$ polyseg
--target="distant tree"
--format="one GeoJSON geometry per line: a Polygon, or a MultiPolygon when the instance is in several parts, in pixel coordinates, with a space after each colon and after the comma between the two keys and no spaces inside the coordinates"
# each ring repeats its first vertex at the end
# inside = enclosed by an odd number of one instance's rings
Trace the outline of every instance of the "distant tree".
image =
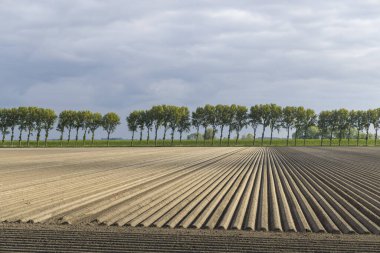
{"type": "Polygon", "coordinates": [[[150,131],[152,131],[153,124],[154,124],[153,120],[153,116],[150,110],[145,110],[143,114],[144,120],[144,125],[147,131],[147,137],[146,141],[148,145],[149,144],[150,136],[150,131]]]}
{"type": "Polygon", "coordinates": [[[351,110],[348,115],[347,122],[347,130],[348,132],[347,137],[348,145],[350,145],[350,141],[352,133],[352,130],[355,126],[356,115],[356,111],[352,110],[351,110]]]}
{"type": "Polygon", "coordinates": [[[328,120],[330,135],[329,139],[330,141],[330,146],[332,146],[333,133],[338,129],[338,114],[339,116],[338,110],[332,110],[330,113],[329,122],[328,120]]]}
{"type": "Polygon", "coordinates": [[[358,146],[359,145],[360,133],[363,130],[365,122],[366,112],[364,111],[356,111],[355,116],[355,121],[354,119],[355,125],[355,127],[357,131],[357,141],[356,145],[358,146]]]}
{"type": "Polygon", "coordinates": [[[14,135],[14,131],[16,127],[17,126],[19,121],[19,117],[18,108],[12,108],[7,112],[9,112],[8,116],[9,126],[11,130],[11,145],[13,148],[14,135]]]}
{"type": "Polygon", "coordinates": [[[294,123],[295,128],[295,132],[294,136],[295,146],[297,146],[297,139],[299,135],[300,131],[302,131],[303,127],[304,127],[304,123],[306,120],[306,113],[304,107],[300,106],[296,108],[296,114],[295,112],[296,117],[295,118],[295,125],[294,123]]]}
{"type": "Polygon", "coordinates": [[[207,128],[204,135],[203,134],[203,138],[207,140],[211,140],[213,135],[214,135],[213,130],[212,128],[207,128]]]}
{"type": "Polygon", "coordinates": [[[370,110],[370,121],[373,125],[375,130],[375,146],[377,145],[378,133],[378,131],[380,127],[380,108],[378,108],[376,109],[370,110]]]}
{"type": "Polygon", "coordinates": [[[101,114],[97,112],[96,113],[92,113],[90,118],[89,119],[87,125],[88,123],[88,128],[92,135],[91,136],[91,146],[93,146],[94,142],[95,132],[98,128],[102,126],[102,121],[103,119],[101,114]]]}
{"type": "Polygon", "coordinates": [[[205,146],[206,136],[207,129],[209,125],[209,120],[208,122],[209,117],[208,116],[208,112],[206,112],[205,108],[206,107],[202,108],[202,115],[201,124],[204,129],[204,136],[203,134],[204,143],[203,143],[205,146]]]}
{"type": "Polygon", "coordinates": [[[236,145],[239,139],[240,132],[243,128],[247,126],[247,121],[248,117],[247,113],[248,111],[247,107],[238,105],[236,108],[236,113],[234,123],[234,128],[236,132],[236,134],[235,145],[236,145]]]}
{"type": "Polygon", "coordinates": [[[19,131],[19,146],[21,146],[22,136],[23,131],[25,131],[28,127],[28,117],[29,111],[27,107],[19,107],[17,110],[18,117],[18,121],[17,123],[19,131]]]}
{"type": "Polygon", "coordinates": [[[1,108],[0,109],[0,130],[2,134],[2,145],[4,145],[6,135],[8,134],[9,122],[8,115],[9,117],[9,109],[1,108]]]}
{"type": "Polygon", "coordinates": [[[36,126],[36,118],[38,118],[41,116],[38,116],[39,112],[39,108],[35,107],[26,107],[27,110],[25,118],[25,121],[27,133],[27,145],[29,148],[30,141],[30,137],[33,131],[35,130],[36,126]]]}
{"type": "Polygon", "coordinates": [[[164,146],[165,144],[167,130],[169,129],[169,123],[171,116],[172,118],[171,111],[168,105],[162,105],[163,111],[163,118],[162,125],[164,128],[163,138],[162,142],[164,146]]]}
{"type": "Polygon", "coordinates": [[[363,126],[365,130],[366,134],[366,139],[365,137],[366,142],[366,146],[368,146],[369,133],[369,129],[371,124],[371,110],[367,110],[367,112],[366,110],[362,116],[363,116],[363,126]]]}
{"type": "Polygon", "coordinates": [[[91,111],[85,110],[87,111],[81,111],[80,113],[83,121],[82,128],[83,132],[82,143],[83,147],[85,144],[87,132],[89,129],[90,124],[92,123],[92,119],[93,113],[91,111]]]}
{"type": "Polygon", "coordinates": [[[197,107],[196,109],[192,114],[191,124],[195,127],[196,131],[196,145],[198,145],[198,140],[200,135],[199,134],[200,126],[202,125],[204,118],[204,109],[201,107],[197,107]]]}
{"type": "Polygon", "coordinates": [[[138,128],[140,131],[140,135],[139,140],[141,144],[142,141],[142,137],[145,126],[145,117],[144,112],[146,112],[142,110],[138,110],[137,113],[138,117],[137,120],[137,124],[138,128]]]}
{"type": "Polygon", "coordinates": [[[45,132],[45,136],[44,143],[45,147],[47,147],[47,142],[49,134],[49,131],[53,129],[54,124],[57,118],[57,116],[54,110],[50,109],[44,109],[43,111],[42,128],[45,132]]]}
{"type": "Polygon", "coordinates": [[[260,124],[262,124],[261,118],[260,115],[260,109],[259,105],[255,105],[250,108],[250,112],[248,116],[248,122],[252,127],[254,132],[253,137],[253,146],[255,146],[256,136],[257,129],[260,124]]]}
{"type": "Polygon", "coordinates": [[[230,143],[230,140],[232,131],[236,130],[235,129],[236,123],[235,125],[235,120],[237,112],[237,106],[234,104],[232,104],[229,108],[227,116],[229,124],[228,122],[228,126],[229,128],[228,131],[227,144],[229,147],[230,143]]]}
{"type": "Polygon", "coordinates": [[[171,145],[173,145],[174,141],[174,136],[176,128],[177,129],[180,116],[179,108],[176,106],[169,105],[167,109],[170,116],[169,118],[168,116],[168,126],[171,130],[171,145]]]}
{"type": "Polygon", "coordinates": [[[327,133],[329,128],[329,120],[331,116],[331,112],[329,111],[321,111],[318,118],[318,122],[317,124],[320,131],[321,140],[320,145],[321,146],[323,145],[323,141],[324,137],[327,133]]]}
{"type": "Polygon", "coordinates": [[[316,124],[317,120],[317,116],[314,111],[315,110],[310,109],[306,109],[305,112],[303,127],[304,129],[304,146],[306,146],[306,139],[308,138],[307,133],[308,133],[308,129],[316,124]]]}
{"type": "Polygon", "coordinates": [[[273,133],[273,132],[275,129],[279,131],[280,127],[281,127],[282,113],[282,108],[279,106],[275,104],[271,104],[269,105],[270,109],[269,125],[271,134],[270,135],[270,145],[272,145],[273,133]]]}
{"type": "Polygon", "coordinates": [[[107,133],[107,146],[109,146],[109,144],[110,134],[114,132],[116,129],[116,128],[120,123],[120,118],[117,114],[113,112],[106,113],[103,117],[102,125],[104,129],[107,133]]]}
{"type": "MultiPolygon", "coordinates": [[[[61,112],[59,116],[59,123],[61,126],[62,127],[67,129],[68,130],[68,134],[67,143],[69,143],[71,138],[71,132],[74,127],[75,123],[76,113],[76,111],[70,110],[65,110],[61,112]]],[[[63,132],[64,131],[60,132],[63,133],[63,132]]]]}
{"type": "Polygon", "coordinates": [[[263,127],[263,129],[261,139],[261,145],[263,145],[264,136],[266,127],[267,127],[270,125],[271,117],[271,108],[269,104],[260,104],[259,106],[260,112],[260,116],[261,120],[260,120],[263,127]]]}
{"type": "Polygon", "coordinates": [[[178,123],[177,122],[178,131],[180,135],[180,145],[182,142],[182,138],[183,132],[187,132],[189,131],[191,126],[190,117],[190,113],[188,108],[186,107],[180,107],[178,110],[179,114],[178,123]]]}
{"type": "Polygon", "coordinates": [[[138,122],[140,115],[140,111],[136,110],[132,112],[131,112],[127,118],[126,119],[129,130],[132,131],[132,135],[131,146],[133,146],[134,139],[134,135],[138,128],[139,127],[138,122]]]}
{"type": "Polygon", "coordinates": [[[36,134],[36,138],[37,148],[39,145],[40,140],[42,129],[43,131],[43,123],[45,115],[45,109],[41,108],[33,108],[31,117],[32,123],[34,120],[34,127],[37,133],[36,134]]]}
{"type": "Polygon", "coordinates": [[[229,113],[230,107],[227,105],[222,105],[220,104],[216,106],[215,109],[217,124],[220,128],[220,136],[219,143],[220,147],[222,143],[223,133],[224,127],[228,126],[230,120],[229,117],[229,113]]]}
{"type": "Polygon", "coordinates": [[[164,117],[164,110],[162,105],[156,105],[158,106],[153,106],[150,110],[151,116],[155,131],[155,146],[157,146],[157,142],[158,130],[163,123],[164,117]]]}
{"type": "Polygon", "coordinates": [[[344,132],[346,131],[348,127],[348,123],[349,111],[346,109],[342,108],[337,111],[337,119],[336,117],[337,123],[337,130],[339,131],[338,134],[338,139],[339,137],[338,143],[339,147],[341,145],[341,141],[344,136],[344,132]]]}
{"type": "Polygon", "coordinates": [[[212,143],[210,144],[212,145],[214,144],[214,140],[216,132],[217,132],[218,120],[216,112],[216,107],[208,104],[204,106],[205,114],[205,115],[207,123],[211,126],[213,130],[212,132],[213,134],[211,140],[212,143]]]}
{"type": "Polygon", "coordinates": [[[84,128],[85,122],[85,112],[83,111],[77,111],[74,113],[73,122],[73,126],[76,131],[75,143],[75,147],[77,145],[79,134],[79,130],[82,128],[84,128]]]}
{"type": "Polygon", "coordinates": [[[290,131],[294,126],[295,125],[296,115],[297,108],[292,106],[287,106],[282,109],[282,127],[284,127],[287,131],[287,140],[286,144],[287,146],[289,145],[289,141],[290,131]]]}

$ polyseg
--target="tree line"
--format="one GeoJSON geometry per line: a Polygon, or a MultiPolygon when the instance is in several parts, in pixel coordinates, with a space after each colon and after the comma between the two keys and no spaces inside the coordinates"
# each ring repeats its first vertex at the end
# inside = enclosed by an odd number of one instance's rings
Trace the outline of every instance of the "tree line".
{"type": "Polygon", "coordinates": [[[14,145],[15,133],[15,129],[19,129],[18,144],[21,147],[22,135],[25,131],[27,134],[27,146],[29,146],[30,141],[30,137],[35,131],[37,147],[39,146],[41,134],[44,130],[45,135],[44,144],[46,147],[50,131],[52,131],[57,120],[58,120],[56,129],[60,134],[61,147],[63,144],[63,135],[66,129],[68,132],[67,142],[70,142],[72,130],[76,131],[75,142],[75,146],[78,141],[79,130],[83,129],[83,144],[86,140],[86,133],[92,133],[91,144],[93,144],[95,132],[98,128],[102,127],[107,133],[107,145],[109,145],[110,134],[115,131],[116,127],[120,124],[120,118],[115,112],[110,112],[102,116],[100,113],[94,113],[87,110],[83,111],[65,110],[63,111],[57,116],[54,110],[50,109],[35,107],[20,107],[16,108],[0,108],[0,130],[2,134],[2,143],[3,145],[7,134],[10,134],[11,147],[14,145]]]}
{"type": "MultiPolygon", "coordinates": [[[[206,134],[210,136],[212,146],[219,137],[219,146],[226,134],[227,145],[230,145],[232,132],[236,132],[235,145],[239,141],[241,129],[249,127],[253,128],[253,140],[251,144],[255,145],[258,127],[262,126],[261,139],[261,145],[263,145],[265,131],[269,128],[270,134],[269,144],[272,145],[273,133],[282,129],[286,131],[286,145],[289,145],[290,133],[294,128],[294,145],[297,145],[297,139],[302,139],[305,145],[311,128],[317,128],[322,146],[324,139],[328,139],[331,146],[333,138],[337,139],[340,146],[342,139],[347,139],[349,145],[351,139],[356,135],[356,145],[359,145],[360,133],[365,132],[365,144],[368,146],[369,130],[372,125],[375,130],[375,145],[377,145],[378,133],[380,126],[380,108],[367,110],[350,110],[345,109],[322,111],[317,115],[314,110],[302,107],[288,106],[284,107],[274,104],[260,104],[249,107],[238,105],[208,105],[198,107],[192,113],[186,106],[162,105],[156,105],[147,110],[134,110],[126,117],[127,125],[132,134],[131,146],[135,138],[135,133],[139,132],[140,143],[142,139],[144,130],[147,134],[146,140],[149,144],[151,131],[154,133],[154,144],[158,146],[158,133],[161,128],[163,133],[162,142],[164,146],[168,134],[170,134],[171,145],[173,144],[175,132],[179,132],[179,141],[182,142],[183,134],[194,128],[196,132],[196,144],[198,145],[200,134],[204,136],[203,141],[205,145],[206,134]],[[201,134],[201,129],[205,131],[201,134]]],[[[44,143],[46,147],[50,131],[54,129],[56,123],[56,129],[60,134],[60,142],[62,147],[65,132],[67,135],[68,144],[74,131],[75,135],[75,146],[79,140],[79,130],[83,131],[82,141],[84,145],[87,138],[87,134],[91,134],[91,142],[93,146],[96,129],[103,128],[107,134],[107,145],[109,145],[110,134],[114,132],[120,123],[120,118],[115,112],[110,112],[104,115],[86,110],[82,111],[64,110],[57,116],[54,110],[36,107],[20,107],[16,108],[0,108],[0,130],[2,134],[2,144],[9,133],[12,147],[15,140],[15,130],[18,129],[18,145],[21,146],[23,132],[27,134],[27,146],[29,146],[31,135],[36,134],[36,142],[38,147],[44,132],[44,143]]]]}
{"type": "MultiPolygon", "coordinates": [[[[163,144],[165,144],[167,130],[171,130],[171,143],[173,143],[174,134],[177,130],[180,135],[180,143],[182,142],[182,133],[190,131],[191,127],[194,127],[196,131],[196,145],[198,142],[201,126],[204,130],[203,136],[206,137],[207,130],[211,129],[211,145],[214,145],[216,134],[219,130],[219,145],[221,145],[224,132],[227,131],[227,145],[230,145],[231,137],[231,133],[236,132],[235,145],[239,139],[240,133],[243,128],[250,127],[253,129],[253,144],[255,146],[258,126],[262,126],[261,141],[261,145],[263,145],[265,131],[269,128],[270,134],[269,144],[272,145],[273,135],[274,131],[285,130],[287,135],[286,144],[288,147],[290,136],[290,131],[294,129],[294,145],[297,145],[297,139],[302,138],[305,146],[308,136],[308,132],[311,127],[317,127],[319,131],[320,145],[322,146],[324,138],[328,138],[331,147],[333,138],[337,138],[339,147],[343,138],[347,139],[349,144],[354,131],[357,131],[356,138],[356,145],[359,145],[360,132],[365,131],[365,135],[366,145],[368,145],[369,127],[373,126],[375,130],[375,146],[377,143],[378,135],[378,131],[380,127],[380,108],[367,110],[350,110],[344,109],[325,111],[320,112],[317,116],[314,110],[302,107],[288,106],[284,107],[274,104],[263,104],[255,105],[249,108],[245,106],[237,105],[221,105],[221,104],[214,106],[208,104],[202,107],[198,107],[190,114],[188,107],[181,107],[170,105],[157,105],[148,110],[134,110],[127,118],[128,127],[132,134],[132,139],[131,146],[133,143],[135,132],[140,131],[140,141],[142,141],[143,130],[147,131],[147,142],[149,142],[150,132],[154,130],[155,136],[155,145],[157,145],[157,135],[159,127],[163,129],[163,144]]],[[[207,138],[203,138],[204,144],[207,138]]]]}

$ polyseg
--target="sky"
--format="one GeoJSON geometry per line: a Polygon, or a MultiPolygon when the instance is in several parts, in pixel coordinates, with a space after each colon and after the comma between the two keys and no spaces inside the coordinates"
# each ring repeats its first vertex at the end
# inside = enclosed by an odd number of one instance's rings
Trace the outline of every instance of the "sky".
{"type": "Polygon", "coordinates": [[[128,132],[125,122],[125,116],[134,109],[147,109],[156,104],[186,105],[192,109],[205,104],[239,104],[249,106],[261,103],[275,103],[281,105],[301,105],[317,111],[344,107],[350,109],[380,108],[380,0],[333,0],[329,1],[293,0],[282,1],[198,0],[187,1],[167,0],[106,0],[0,0],[0,107],[35,106],[51,108],[59,112],[66,109],[97,111],[103,113],[114,111],[121,116],[123,124],[116,132],[114,136],[126,136],[128,132]]]}

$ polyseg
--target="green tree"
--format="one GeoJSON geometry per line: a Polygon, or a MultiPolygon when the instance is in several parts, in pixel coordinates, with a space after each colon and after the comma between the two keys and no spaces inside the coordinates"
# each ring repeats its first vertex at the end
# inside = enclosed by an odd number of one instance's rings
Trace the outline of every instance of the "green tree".
{"type": "Polygon", "coordinates": [[[368,146],[369,133],[369,129],[371,124],[371,110],[368,110],[364,112],[363,117],[363,126],[365,130],[366,134],[366,139],[365,137],[366,142],[366,146],[368,146]]]}
{"type": "Polygon", "coordinates": [[[337,123],[338,137],[339,138],[338,145],[341,146],[341,141],[344,136],[344,132],[346,131],[348,127],[348,123],[349,111],[346,109],[342,109],[344,108],[337,110],[337,123]]]}
{"type": "Polygon", "coordinates": [[[186,107],[181,107],[178,109],[179,115],[179,117],[177,125],[179,134],[180,134],[180,145],[182,142],[182,138],[183,132],[187,132],[189,131],[191,126],[190,117],[190,113],[188,108],[186,107]]]}
{"type": "Polygon", "coordinates": [[[221,146],[222,143],[223,133],[224,128],[228,125],[230,121],[229,116],[229,112],[230,108],[228,105],[224,105],[218,104],[215,108],[215,109],[217,124],[220,128],[220,134],[219,145],[221,146]]]}
{"type": "Polygon", "coordinates": [[[288,147],[289,143],[290,130],[294,127],[296,118],[296,114],[297,108],[292,106],[287,106],[282,109],[282,127],[284,127],[287,131],[287,140],[286,144],[288,147]]]}
{"type": "Polygon", "coordinates": [[[378,131],[380,127],[380,108],[378,108],[376,109],[370,110],[370,121],[373,125],[375,130],[375,146],[377,145],[378,133],[378,131]]]}
{"type": "Polygon", "coordinates": [[[140,115],[140,111],[136,110],[134,111],[132,111],[126,119],[129,130],[132,131],[132,135],[131,146],[133,146],[134,139],[134,135],[138,128],[139,127],[138,122],[140,115]]]}
{"type": "Polygon", "coordinates": [[[269,125],[271,134],[270,135],[270,145],[272,145],[273,133],[273,132],[275,129],[279,131],[280,127],[281,127],[282,113],[282,108],[279,106],[275,104],[270,104],[270,110],[269,125]]]}
{"type": "Polygon", "coordinates": [[[320,131],[320,135],[321,139],[320,146],[322,146],[323,145],[323,141],[324,137],[327,133],[329,128],[329,120],[331,116],[331,112],[329,111],[321,111],[319,115],[317,124],[320,131]]]}
{"type": "Polygon", "coordinates": [[[117,114],[113,112],[109,112],[103,116],[102,124],[103,128],[107,133],[107,146],[109,146],[109,144],[110,134],[114,132],[116,129],[116,128],[120,123],[120,118],[117,114]]]}
{"type": "Polygon", "coordinates": [[[229,129],[228,132],[228,138],[227,136],[228,141],[227,145],[229,146],[230,144],[231,134],[232,132],[235,128],[235,119],[237,111],[237,106],[234,104],[232,104],[229,108],[227,116],[228,120],[226,121],[230,122],[228,124],[229,129]]]}
{"type": "Polygon", "coordinates": [[[305,117],[306,115],[304,107],[300,106],[296,108],[296,113],[295,122],[294,127],[295,125],[295,135],[294,133],[295,146],[297,146],[297,139],[299,135],[299,132],[302,131],[303,125],[304,127],[305,117]]]}
{"type": "Polygon", "coordinates": [[[158,129],[162,126],[164,118],[164,110],[162,105],[156,105],[158,106],[153,106],[150,110],[151,115],[155,131],[155,146],[157,146],[157,143],[158,129]]]}
{"type": "Polygon", "coordinates": [[[204,106],[206,120],[208,124],[209,125],[211,126],[213,131],[212,132],[213,134],[211,140],[213,146],[214,142],[215,135],[217,131],[218,121],[217,117],[216,110],[215,106],[213,106],[208,104],[204,106]]]}
{"type": "Polygon", "coordinates": [[[261,118],[260,115],[260,109],[259,105],[255,105],[250,108],[250,111],[248,115],[248,125],[249,123],[252,127],[254,132],[253,137],[253,146],[255,146],[256,136],[257,129],[260,124],[262,124],[261,118]]]}
{"type": "Polygon", "coordinates": [[[349,113],[347,120],[347,130],[348,132],[347,137],[348,145],[350,145],[350,141],[352,133],[352,130],[355,126],[356,115],[356,111],[352,110],[349,113]]]}
{"type": "Polygon", "coordinates": [[[169,122],[172,116],[171,113],[172,113],[169,106],[167,105],[162,105],[163,111],[163,115],[162,125],[164,129],[163,137],[163,141],[162,142],[164,146],[165,144],[167,130],[169,129],[169,122]]]}
{"type": "Polygon", "coordinates": [[[95,112],[97,113],[92,113],[90,118],[87,124],[88,124],[88,128],[92,135],[91,136],[91,146],[93,146],[94,142],[95,132],[98,128],[102,126],[102,117],[101,113],[95,112]]]}
{"type": "Polygon", "coordinates": [[[59,116],[59,126],[60,124],[63,128],[61,132],[62,134],[65,127],[68,131],[68,134],[67,143],[69,143],[71,138],[71,132],[75,125],[76,115],[76,111],[70,110],[65,110],[61,112],[59,116]]]}
{"type": "Polygon", "coordinates": [[[330,113],[329,122],[328,120],[330,135],[329,139],[330,141],[330,146],[332,146],[333,133],[338,129],[338,120],[339,114],[337,110],[332,110],[330,113]]]}
{"type": "Polygon", "coordinates": [[[171,116],[169,117],[168,118],[168,126],[171,130],[171,145],[173,145],[174,141],[174,135],[176,128],[177,130],[180,115],[179,114],[179,107],[170,105],[167,107],[168,113],[171,116]]]}
{"type": "Polygon", "coordinates": [[[44,144],[46,148],[47,146],[47,142],[49,134],[49,131],[53,129],[54,124],[57,118],[57,116],[54,110],[50,109],[44,109],[43,111],[42,128],[45,132],[45,137],[44,144]]]}
{"type": "Polygon", "coordinates": [[[93,113],[90,111],[87,110],[79,112],[81,116],[83,122],[82,127],[81,127],[83,131],[82,143],[83,147],[85,144],[87,133],[89,129],[89,126],[91,123],[93,113]]]}
{"type": "Polygon", "coordinates": [[[9,126],[11,130],[11,145],[13,148],[14,135],[14,131],[17,126],[19,121],[19,117],[18,108],[13,108],[9,109],[8,119],[9,123],[9,126]]]}
{"type": "Polygon", "coordinates": [[[32,114],[31,117],[33,122],[34,120],[34,127],[37,133],[36,136],[37,148],[39,145],[40,140],[42,129],[43,131],[43,123],[45,115],[45,109],[41,108],[33,108],[32,110],[32,114]]]}
{"type": "Polygon", "coordinates": [[[9,113],[9,109],[4,108],[0,108],[0,130],[2,134],[2,145],[4,145],[6,135],[8,134],[9,122],[8,117],[9,113]]]}
{"type": "Polygon", "coordinates": [[[85,111],[76,111],[75,114],[73,122],[73,126],[76,131],[75,144],[76,147],[77,145],[77,144],[79,136],[79,130],[82,128],[84,128],[85,122],[85,111]]]}
{"type": "Polygon", "coordinates": [[[18,124],[19,134],[19,146],[21,146],[22,136],[23,131],[24,131],[27,129],[28,125],[28,117],[29,111],[27,107],[19,107],[17,110],[18,117],[17,126],[18,124]]]}
{"type": "Polygon", "coordinates": [[[147,138],[146,143],[149,144],[150,136],[150,131],[152,131],[153,123],[154,123],[153,120],[153,116],[150,110],[145,110],[143,114],[144,116],[144,123],[145,127],[147,130],[147,138]]]}
{"type": "Polygon", "coordinates": [[[356,145],[358,146],[359,145],[360,133],[363,130],[365,122],[366,112],[364,111],[356,111],[355,116],[355,121],[354,119],[355,124],[354,125],[357,131],[357,137],[356,135],[357,141],[356,145]]]}
{"type": "Polygon", "coordinates": [[[39,118],[38,114],[39,108],[35,107],[27,107],[27,113],[26,111],[25,121],[27,133],[27,145],[29,148],[30,141],[30,137],[33,131],[35,130],[36,126],[36,119],[39,118]]]}
{"type": "Polygon", "coordinates": [[[204,109],[201,107],[197,107],[196,109],[192,114],[191,124],[195,127],[196,131],[196,145],[198,145],[198,141],[200,134],[199,135],[200,126],[202,125],[204,118],[204,109]]]}
{"type": "Polygon", "coordinates": [[[260,116],[261,120],[260,120],[263,127],[261,139],[261,145],[263,145],[264,136],[266,128],[267,127],[270,125],[271,117],[271,106],[268,104],[260,104],[259,106],[260,112],[260,116]]]}
{"type": "Polygon", "coordinates": [[[306,146],[306,140],[308,137],[307,132],[308,134],[308,129],[316,124],[317,120],[317,116],[314,111],[315,110],[310,109],[306,109],[305,112],[303,127],[304,129],[304,146],[306,146]]]}
{"type": "Polygon", "coordinates": [[[234,121],[234,128],[236,132],[236,136],[235,143],[236,146],[239,139],[240,131],[244,128],[242,127],[246,127],[248,122],[247,121],[248,117],[247,113],[248,111],[247,107],[243,106],[237,105],[236,109],[236,113],[234,121]]]}
{"type": "Polygon", "coordinates": [[[139,138],[140,144],[142,141],[142,137],[145,126],[145,123],[144,110],[138,110],[137,113],[138,111],[137,125],[140,132],[139,138]]]}

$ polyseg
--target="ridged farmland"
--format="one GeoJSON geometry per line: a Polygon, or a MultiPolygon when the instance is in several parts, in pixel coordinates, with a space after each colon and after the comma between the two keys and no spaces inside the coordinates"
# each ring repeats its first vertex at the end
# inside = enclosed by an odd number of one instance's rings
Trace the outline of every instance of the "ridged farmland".
{"type": "Polygon", "coordinates": [[[0,153],[0,200],[0,220],[7,223],[20,222],[55,224],[132,226],[209,229],[231,229],[242,230],[376,234],[380,233],[380,149],[369,148],[181,148],[170,148],[52,149],[3,149],[0,153]]]}

